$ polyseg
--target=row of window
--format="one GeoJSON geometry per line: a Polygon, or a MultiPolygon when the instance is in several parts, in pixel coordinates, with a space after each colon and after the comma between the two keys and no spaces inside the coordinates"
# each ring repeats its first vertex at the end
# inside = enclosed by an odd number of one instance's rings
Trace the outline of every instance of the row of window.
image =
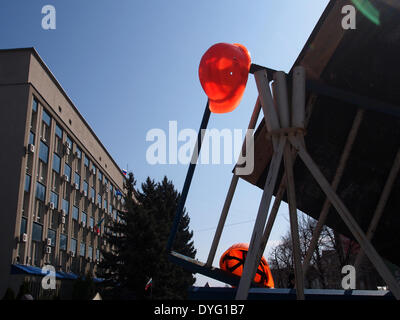
{"type": "MultiPolygon", "coordinates": [[[[45,202],[46,186],[37,181],[36,186],[35,196],[39,201],[45,202]]],[[[59,196],[56,192],[52,191],[50,193],[50,200],[54,205],[54,209],[59,209],[58,206],[59,200],[59,196]]],[[[26,173],[25,180],[25,186],[24,188],[25,192],[29,192],[30,188],[31,180],[31,176],[26,173]]],[[[65,211],[67,215],[69,213],[69,201],[65,199],[62,199],[62,205],[61,209],[65,211]]],[[[114,216],[116,215],[116,211],[110,203],[108,209],[110,214],[114,212],[114,216]]],[[[107,208],[108,201],[104,198],[104,208],[107,208]]],[[[98,203],[101,204],[102,197],[98,194],[98,203]]],[[[78,220],[77,215],[75,211],[73,216],[75,220],[78,220]]],[[[77,207],[73,206],[73,210],[79,210],[77,207]]],[[[84,217],[86,217],[86,213],[83,210],[84,217]]],[[[83,221],[87,222],[86,218],[80,221],[83,221]]],[[[94,226],[91,223],[90,226],[94,226]]],[[[92,187],[92,191],[94,191],[93,189],[92,187]]]]}
{"type": "MultiPolygon", "coordinates": [[[[47,164],[49,155],[49,148],[45,141],[41,140],[40,143],[39,154],[39,158],[43,163],[47,164]]],[[[97,169],[94,163],[85,154],[84,159],[84,166],[93,170],[93,175],[97,173],[97,177],[99,181],[103,182],[103,173],[97,169]]],[[[60,156],[54,153],[53,158],[53,170],[60,174],[61,160],[60,156]]],[[[107,186],[109,183],[109,188],[110,192],[116,196],[121,195],[120,191],[111,184],[108,179],[104,175],[104,182],[107,186]]],[[[44,124],[50,128],[51,123],[52,119],[43,107],[42,114],[42,120],[44,124]]],[[[56,122],[55,129],[55,134],[58,138],[62,140],[63,134],[63,130],[56,122]]],[[[65,164],[64,174],[69,176],[71,182],[71,176],[72,168],[67,164],[65,164]]],[[[68,145],[70,149],[73,149],[74,143],[70,137],[66,134],[66,140],[68,145]]],[[[37,113],[38,107],[38,102],[36,98],[33,98],[32,110],[37,113]]],[[[76,143],[75,145],[75,151],[79,158],[82,158],[82,152],[76,143]]],[[[32,132],[30,132],[29,143],[34,145],[35,138],[35,134],[32,132]]],[[[78,173],[75,173],[75,182],[80,184],[80,177],[78,173]]]]}
{"type": "MultiPolygon", "coordinates": [[[[38,182],[36,182],[36,189],[35,196],[39,201],[45,202],[46,186],[38,182]]],[[[50,197],[50,202],[54,203],[55,209],[58,209],[58,205],[59,195],[51,190],[50,197]]],[[[62,210],[69,214],[69,201],[65,199],[62,199],[62,210]]],[[[26,175],[25,182],[25,192],[29,192],[31,179],[30,175],[26,175]]],[[[73,205],[73,218],[78,221],[79,208],[73,205]]],[[[81,221],[87,223],[87,218],[86,220],[87,214],[82,210],[82,216],[81,221]]],[[[109,213],[114,212],[111,204],[108,209],[109,209],[109,213]]],[[[107,208],[107,200],[104,200],[104,207],[107,208]]],[[[90,226],[94,227],[94,220],[90,222],[90,226]]],[[[99,200],[101,204],[101,197],[100,195],[99,200]]],[[[94,219],[91,216],[90,219],[94,219]]]]}
{"type": "MultiPolygon", "coordinates": [[[[43,225],[34,222],[32,228],[32,241],[38,242],[42,242],[43,225]]],[[[47,238],[51,240],[50,246],[55,247],[56,241],[56,231],[48,228],[47,238]]],[[[59,241],[60,250],[67,251],[67,235],[63,234],[60,234],[60,243],[59,241]]],[[[71,242],[70,251],[76,255],[77,251],[77,240],[71,237],[71,242]]],[[[21,234],[26,233],[27,225],[27,219],[22,217],[21,224],[21,234]]],[[[79,254],[83,257],[85,256],[86,246],[85,242],[80,242],[80,249],[79,254]]],[[[93,258],[93,246],[87,246],[88,252],[88,257],[93,258]]],[[[96,259],[100,259],[100,250],[96,248],[96,259]]]]}

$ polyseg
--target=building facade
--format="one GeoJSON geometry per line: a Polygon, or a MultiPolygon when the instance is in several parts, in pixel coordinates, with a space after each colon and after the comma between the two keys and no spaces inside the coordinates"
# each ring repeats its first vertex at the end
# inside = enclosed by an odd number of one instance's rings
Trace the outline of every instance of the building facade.
{"type": "Polygon", "coordinates": [[[11,272],[11,266],[30,266],[42,268],[45,264],[50,264],[58,271],[77,275],[91,273],[96,276],[97,265],[101,258],[100,249],[108,246],[103,238],[105,223],[111,219],[117,219],[117,212],[123,205],[122,193],[124,178],[123,173],[64,91],[51,72],[33,48],[0,50],[0,165],[0,189],[2,207],[0,217],[0,297],[8,287],[18,291],[19,283],[11,272]]]}

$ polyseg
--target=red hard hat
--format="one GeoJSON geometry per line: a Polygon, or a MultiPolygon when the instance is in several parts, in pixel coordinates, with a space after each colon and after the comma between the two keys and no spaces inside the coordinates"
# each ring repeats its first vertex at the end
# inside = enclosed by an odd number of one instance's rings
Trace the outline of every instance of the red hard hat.
{"type": "Polygon", "coordinates": [[[251,63],[250,55],[246,48],[242,45],[238,44],[218,43],[209,48],[203,56],[200,62],[199,69],[199,78],[202,86],[210,101],[209,106],[211,111],[215,113],[226,113],[234,110],[239,104],[246,86],[251,63]]]}

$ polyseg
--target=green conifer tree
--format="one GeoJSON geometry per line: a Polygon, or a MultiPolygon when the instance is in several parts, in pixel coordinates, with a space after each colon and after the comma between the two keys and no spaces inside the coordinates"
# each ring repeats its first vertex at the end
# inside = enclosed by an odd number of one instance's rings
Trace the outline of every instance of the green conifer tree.
{"type": "MultiPolygon", "coordinates": [[[[173,183],[165,177],[161,182],[156,183],[149,177],[141,186],[141,190],[135,188],[136,182],[131,172],[126,179],[125,188],[126,192],[124,210],[119,212],[120,222],[108,222],[106,238],[112,250],[102,250],[103,260],[100,266],[103,271],[102,276],[108,281],[112,281],[119,292],[134,292],[134,296],[138,299],[185,299],[189,288],[195,280],[192,274],[169,262],[167,258],[166,245],[180,195],[175,189],[173,183]],[[150,289],[145,290],[146,284],[151,277],[152,285],[150,289]]],[[[189,224],[190,220],[186,211],[179,227],[173,250],[193,258],[196,253],[192,240],[193,233],[189,231],[189,224]]]]}

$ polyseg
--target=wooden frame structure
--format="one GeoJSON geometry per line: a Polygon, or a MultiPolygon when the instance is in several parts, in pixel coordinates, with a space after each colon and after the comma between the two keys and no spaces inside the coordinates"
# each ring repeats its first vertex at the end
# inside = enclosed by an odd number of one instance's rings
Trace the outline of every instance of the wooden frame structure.
{"type": "MultiPolygon", "coordinates": [[[[282,199],[288,202],[292,237],[295,250],[295,262],[296,294],[298,299],[305,298],[303,278],[306,272],[322,227],[332,218],[332,206],[338,214],[339,219],[352,237],[360,244],[362,250],[356,260],[356,268],[365,254],[369,258],[396,298],[400,300],[400,287],[382,259],[370,242],[374,235],[383,236],[376,231],[380,221],[385,220],[384,209],[394,209],[398,203],[389,195],[400,188],[396,180],[400,170],[400,145],[391,142],[390,148],[397,148],[397,154],[381,189],[373,192],[380,192],[378,202],[367,227],[362,228],[359,215],[353,213],[354,207],[346,208],[344,196],[340,186],[350,179],[346,170],[353,161],[351,156],[355,146],[359,148],[359,139],[365,132],[364,123],[371,124],[371,114],[383,117],[390,123],[390,129],[383,134],[398,133],[395,129],[400,113],[399,101],[391,88],[398,86],[397,74],[388,72],[384,77],[380,71],[389,68],[381,53],[388,42],[400,38],[393,28],[397,24],[399,13],[382,0],[372,1],[382,13],[382,26],[378,28],[361,17],[357,22],[357,32],[346,32],[341,26],[341,10],[344,5],[351,4],[350,0],[336,0],[330,2],[296,62],[295,67],[288,75],[252,63],[250,71],[255,78],[259,95],[247,129],[254,129],[262,108],[265,118],[256,133],[255,148],[263,157],[252,175],[239,177],[262,188],[263,192],[242,278],[228,274],[212,266],[213,261],[239,178],[235,168],[206,264],[171,251],[195,168],[201,144],[201,130],[206,128],[210,114],[207,106],[200,127],[198,142],[188,172],[167,247],[171,261],[193,271],[237,287],[236,299],[246,299],[250,287],[257,285],[251,282],[268,240],[282,199]],[[332,177],[324,175],[311,156],[306,147],[309,140],[304,138],[305,129],[316,131],[313,108],[321,108],[320,104],[328,104],[324,110],[329,110],[329,104],[341,104],[354,110],[341,117],[349,123],[349,127],[343,126],[339,133],[344,139],[344,145],[338,143],[333,150],[338,157],[338,163],[324,163],[324,173],[332,169],[332,177]],[[305,259],[301,263],[298,250],[298,236],[296,210],[311,209],[311,216],[319,220],[305,259]],[[321,210],[317,201],[310,209],[310,199],[300,199],[297,186],[304,175],[295,176],[300,162],[322,191],[321,210]],[[352,84],[339,82],[358,72],[352,84]],[[366,68],[364,60],[371,63],[375,54],[373,69],[366,68]],[[348,46],[355,52],[356,57],[349,57],[348,46]],[[356,55],[361,52],[369,57],[361,59],[356,55]],[[275,194],[274,202],[268,213],[272,198],[275,194]],[[356,65],[349,73],[346,68],[356,65]],[[269,86],[272,79],[273,95],[269,86]],[[370,83],[364,80],[369,75],[370,83]],[[314,127],[308,128],[309,121],[314,127]],[[379,101],[383,96],[387,101],[379,101]],[[376,44],[378,38],[382,43],[376,44]]],[[[391,162],[391,156],[386,155],[385,166],[391,162]]],[[[368,208],[375,206],[368,201],[368,208]]],[[[397,259],[399,255],[388,255],[397,259]]],[[[324,151],[330,151],[327,146],[324,151]]],[[[305,185],[311,180],[305,180],[305,185]]]]}
{"type": "MultiPolygon", "coordinates": [[[[258,212],[243,273],[241,278],[227,274],[217,268],[213,268],[212,264],[239,178],[234,172],[206,264],[199,262],[171,251],[192,179],[201,147],[202,139],[201,130],[206,129],[210,114],[207,104],[199,131],[197,144],[188,171],[167,247],[171,260],[193,271],[233,285],[238,285],[236,299],[246,299],[259,262],[264,251],[285,191],[288,197],[291,231],[294,253],[296,292],[298,299],[304,299],[304,277],[311,255],[315,249],[315,242],[324,223],[327,213],[327,207],[333,205],[366,254],[390,288],[396,298],[400,300],[400,286],[370,242],[372,230],[366,236],[335,191],[340,178],[353,142],[363,116],[363,110],[359,109],[350,132],[334,181],[331,185],[321,172],[307,151],[303,138],[307,122],[306,113],[306,88],[317,94],[335,92],[335,88],[325,87],[318,82],[306,80],[306,74],[304,67],[297,67],[289,77],[293,82],[292,105],[289,109],[286,73],[254,65],[252,67],[259,94],[248,126],[249,130],[254,128],[262,108],[269,136],[272,140],[274,151],[258,212]],[[293,173],[293,163],[297,154],[304,163],[326,195],[327,199],[322,210],[316,231],[304,262],[302,263],[300,255],[295,188],[293,173]],[[268,217],[268,211],[277,182],[278,174],[282,160],[284,164],[284,173],[277,192],[274,203],[268,217]],[[269,74],[273,76],[274,82],[273,86],[274,96],[270,91],[269,74]]],[[[371,229],[375,228],[394,179],[400,169],[400,152],[399,152],[377,210],[374,220],[371,224],[371,229]]],[[[344,99],[352,98],[354,104],[360,104],[361,97],[347,93],[344,99]]]]}

